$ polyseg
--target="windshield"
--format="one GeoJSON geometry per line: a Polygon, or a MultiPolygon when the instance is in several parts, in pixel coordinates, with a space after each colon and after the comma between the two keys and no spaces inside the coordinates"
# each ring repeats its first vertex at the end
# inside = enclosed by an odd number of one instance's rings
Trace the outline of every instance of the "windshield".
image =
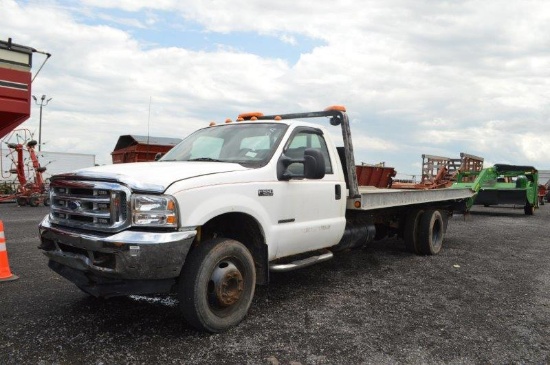
{"type": "Polygon", "coordinates": [[[257,123],[229,124],[205,128],[197,131],[186,138],[158,161],[207,161],[237,163],[252,167],[261,167],[268,163],[275,150],[279,144],[288,126],[281,123],[257,123]]]}

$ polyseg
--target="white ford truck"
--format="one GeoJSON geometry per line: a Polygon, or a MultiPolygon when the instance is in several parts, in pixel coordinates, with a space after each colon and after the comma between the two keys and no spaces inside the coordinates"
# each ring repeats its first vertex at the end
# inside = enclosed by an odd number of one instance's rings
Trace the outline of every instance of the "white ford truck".
{"type": "Polygon", "coordinates": [[[268,284],[270,272],[292,270],[331,259],[334,252],[362,247],[369,241],[397,234],[404,239],[407,248],[419,254],[436,254],[440,251],[449,215],[464,209],[473,192],[468,189],[403,190],[358,186],[348,117],[344,107],[334,106],[318,112],[263,116],[259,113],[242,114],[235,122],[209,126],[192,133],[157,162],[109,165],[85,169],[52,177],[50,186],[51,210],[39,226],[41,242],[40,248],[49,259],[49,267],[89,294],[100,297],[139,294],[177,293],[184,319],[199,330],[219,332],[237,324],[246,316],[257,284],[268,284]],[[336,147],[324,126],[303,120],[329,120],[331,126],[341,126],[343,147],[336,147]]]}

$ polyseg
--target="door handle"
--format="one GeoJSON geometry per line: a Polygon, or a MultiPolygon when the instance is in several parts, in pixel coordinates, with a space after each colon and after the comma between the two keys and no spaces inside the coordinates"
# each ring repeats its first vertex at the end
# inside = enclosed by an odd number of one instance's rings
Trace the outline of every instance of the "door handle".
{"type": "Polygon", "coordinates": [[[336,200],[340,200],[341,198],[341,186],[342,185],[339,184],[335,185],[335,198],[336,200]]]}

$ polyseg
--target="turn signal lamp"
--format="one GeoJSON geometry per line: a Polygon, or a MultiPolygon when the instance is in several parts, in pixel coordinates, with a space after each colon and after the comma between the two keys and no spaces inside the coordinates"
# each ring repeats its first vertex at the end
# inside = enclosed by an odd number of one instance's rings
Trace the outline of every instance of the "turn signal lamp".
{"type": "Polygon", "coordinates": [[[341,105],[333,105],[326,108],[325,107],[325,111],[335,111],[346,112],[346,110],[345,106],[341,105]]]}
{"type": "Polygon", "coordinates": [[[355,201],[354,203],[354,207],[356,208],[360,208],[361,206],[361,202],[359,201],[355,201]]]}

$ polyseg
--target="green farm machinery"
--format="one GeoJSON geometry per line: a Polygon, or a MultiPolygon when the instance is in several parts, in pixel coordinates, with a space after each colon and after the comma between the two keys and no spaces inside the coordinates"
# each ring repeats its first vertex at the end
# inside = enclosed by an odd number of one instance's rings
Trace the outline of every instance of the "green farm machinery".
{"type": "Polygon", "coordinates": [[[499,164],[495,164],[494,166],[478,171],[459,172],[456,177],[456,182],[451,186],[454,188],[470,188],[476,193],[468,203],[468,209],[473,205],[481,205],[486,206],[506,204],[523,206],[526,215],[532,215],[539,204],[538,193],[538,170],[531,166],[526,166],[499,164]]]}

